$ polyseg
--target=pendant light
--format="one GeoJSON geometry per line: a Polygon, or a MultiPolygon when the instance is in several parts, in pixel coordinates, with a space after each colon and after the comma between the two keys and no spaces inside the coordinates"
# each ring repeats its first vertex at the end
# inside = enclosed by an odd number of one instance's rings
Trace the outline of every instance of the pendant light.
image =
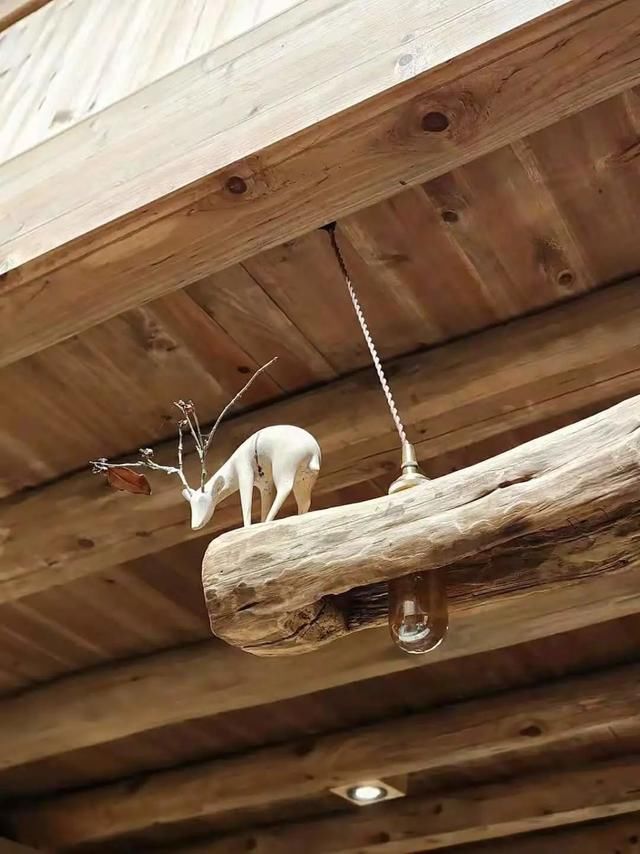
{"type": "MultiPolygon", "coordinates": [[[[412,574],[390,581],[388,585],[388,600],[389,628],[393,641],[404,652],[412,654],[424,654],[436,648],[445,638],[448,626],[448,607],[445,569],[436,569],[412,574]]],[[[357,317],[400,439],[402,456],[400,476],[389,486],[388,494],[393,494],[412,488],[429,480],[419,469],[414,447],[408,440],[380,360],[358,299],[352,284],[336,235],[336,222],[323,227],[327,231],[357,317]]]]}

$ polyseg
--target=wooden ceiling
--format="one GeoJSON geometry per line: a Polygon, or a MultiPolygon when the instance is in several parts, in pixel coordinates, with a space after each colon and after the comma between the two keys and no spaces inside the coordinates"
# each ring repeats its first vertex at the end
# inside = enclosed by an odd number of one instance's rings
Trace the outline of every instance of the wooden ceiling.
{"type": "MultiPolygon", "coordinates": [[[[239,523],[236,497],[219,509],[206,536],[191,537],[184,508],[163,483],[151,499],[107,492],[86,466],[96,456],[118,457],[161,442],[161,453],[173,453],[176,425],[171,401],[191,397],[204,421],[212,420],[255,368],[277,354],[277,366],[258,380],[213,452],[221,458],[256,426],[290,417],[317,434],[326,454],[315,506],[332,506],[383,495],[398,466],[395,437],[326,232],[314,230],[0,368],[0,833],[38,849],[110,852],[155,850],[327,854],[342,851],[416,852],[445,847],[452,852],[639,852],[640,804],[631,781],[640,769],[639,685],[640,597],[635,566],[607,579],[568,585],[567,600],[535,590],[505,607],[471,608],[453,621],[447,648],[418,663],[395,654],[384,633],[366,632],[353,642],[292,661],[262,661],[230,649],[210,636],[199,577],[202,554],[212,535],[239,523]],[[332,777],[381,767],[408,772],[408,798],[359,812],[329,792],[332,777]],[[415,736],[415,759],[406,756],[415,736]]],[[[357,290],[426,471],[433,478],[478,461],[640,392],[640,156],[640,88],[632,89],[383,201],[339,219],[338,234],[357,290]]]]}
{"type": "MultiPolygon", "coordinates": [[[[640,190],[635,144],[640,127],[640,93],[636,89],[521,141],[341,221],[340,238],[362,303],[382,356],[388,359],[438,344],[578,295],[599,285],[626,279],[640,271],[637,225],[640,190]]],[[[277,353],[279,360],[269,376],[259,380],[244,403],[256,406],[368,366],[369,357],[326,234],[318,230],[99,326],[2,370],[0,390],[11,405],[3,416],[1,487],[5,495],[82,468],[91,457],[119,455],[175,434],[171,400],[190,396],[208,421],[218,412],[250,372],[277,353]],[[74,442],[67,441],[72,421],[74,442]]]]}

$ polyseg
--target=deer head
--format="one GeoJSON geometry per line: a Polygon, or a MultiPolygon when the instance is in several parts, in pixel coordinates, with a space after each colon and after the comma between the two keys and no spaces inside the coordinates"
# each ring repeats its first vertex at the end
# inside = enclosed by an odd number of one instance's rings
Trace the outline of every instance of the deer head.
{"type": "Polygon", "coordinates": [[[131,463],[117,464],[111,463],[105,458],[92,461],[93,473],[106,473],[111,484],[116,488],[132,492],[142,492],[151,493],[145,478],[146,489],[131,479],[141,477],[130,471],[134,468],[146,468],[177,476],[182,484],[182,496],[191,506],[191,526],[193,530],[199,530],[209,522],[215,509],[221,487],[218,477],[207,481],[206,456],[218,427],[224,417],[261,373],[269,368],[278,358],[274,357],[271,361],[264,365],[256,371],[245,385],[224,408],[208,433],[203,434],[193,402],[180,400],[174,403],[182,415],[178,423],[178,466],[162,466],[154,461],[152,448],[140,448],[140,459],[131,463]],[[188,430],[191,435],[200,464],[200,484],[198,488],[191,487],[185,476],[183,466],[184,433],[188,430]],[[129,477],[111,477],[110,472],[117,469],[127,469],[129,477]]]}
{"type": "Polygon", "coordinates": [[[213,495],[206,485],[197,489],[188,488],[182,489],[182,495],[186,501],[190,504],[191,510],[191,526],[193,530],[198,530],[204,527],[210,520],[214,512],[216,503],[213,495]]]}

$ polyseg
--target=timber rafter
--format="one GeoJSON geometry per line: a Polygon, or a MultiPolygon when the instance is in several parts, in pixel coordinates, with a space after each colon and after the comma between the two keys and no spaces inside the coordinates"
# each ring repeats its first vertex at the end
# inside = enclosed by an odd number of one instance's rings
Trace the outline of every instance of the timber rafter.
{"type": "Polygon", "coordinates": [[[5,214],[0,227],[0,270],[4,275],[0,319],[0,365],[6,365],[138,305],[182,287],[249,256],[427,180],[632,87],[640,81],[640,17],[635,0],[456,0],[435,8],[430,0],[375,0],[363,17],[359,0],[337,4],[331,0],[308,0],[243,37],[196,61],[4,165],[0,170],[5,214]],[[229,101],[229,90],[248,94],[229,101]],[[178,116],[166,107],[174,102],[181,111],[178,116]],[[262,70],[256,92],[255,68],[262,70]]]}

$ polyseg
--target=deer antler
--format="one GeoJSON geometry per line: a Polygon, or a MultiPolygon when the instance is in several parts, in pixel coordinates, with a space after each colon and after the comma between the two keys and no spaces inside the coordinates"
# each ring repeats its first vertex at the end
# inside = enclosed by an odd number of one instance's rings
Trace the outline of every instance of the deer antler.
{"type": "Polygon", "coordinates": [[[106,458],[90,461],[93,473],[107,473],[112,469],[120,469],[147,468],[178,476],[186,489],[191,490],[183,471],[183,423],[178,423],[178,467],[163,466],[155,462],[153,458],[153,449],[149,448],[141,448],[139,452],[142,459],[134,462],[118,464],[109,462],[106,458]]]}
{"type": "Polygon", "coordinates": [[[229,410],[235,405],[242,396],[249,388],[258,376],[261,374],[277,361],[278,357],[274,356],[269,362],[265,364],[256,371],[243,387],[225,407],[217,418],[206,439],[204,448],[205,454],[211,444],[213,438],[220,423],[229,410]]]}
{"type": "MultiPolygon", "coordinates": [[[[206,456],[218,427],[223,418],[249,388],[257,377],[277,361],[276,356],[254,373],[244,386],[224,408],[206,437],[203,434],[193,401],[180,400],[173,403],[182,414],[182,418],[178,423],[178,466],[163,466],[155,462],[152,448],[141,448],[139,452],[141,459],[130,463],[110,463],[106,458],[90,461],[93,473],[107,473],[113,469],[121,469],[146,468],[178,476],[187,491],[192,492],[184,474],[183,459],[184,431],[189,428],[201,466],[200,489],[204,487],[207,478],[206,463],[206,456]]],[[[144,491],[137,488],[130,488],[130,491],[144,491]]]]}

